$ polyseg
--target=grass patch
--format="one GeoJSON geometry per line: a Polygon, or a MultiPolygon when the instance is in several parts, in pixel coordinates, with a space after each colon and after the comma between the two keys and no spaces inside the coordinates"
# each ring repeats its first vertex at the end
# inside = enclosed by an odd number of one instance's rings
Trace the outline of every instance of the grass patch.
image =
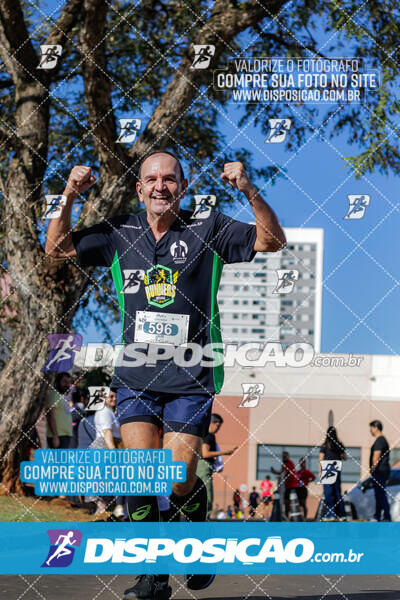
{"type": "Polygon", "coordinates": [[[10,496],[0,496],[0,522],[5,522],[9,521],[16,522],[73,522],[77,521],[84,522],[88,522],[96,520],[86,509],[57,505],[58,499],[53,501],[15,495],[10,496]]]}

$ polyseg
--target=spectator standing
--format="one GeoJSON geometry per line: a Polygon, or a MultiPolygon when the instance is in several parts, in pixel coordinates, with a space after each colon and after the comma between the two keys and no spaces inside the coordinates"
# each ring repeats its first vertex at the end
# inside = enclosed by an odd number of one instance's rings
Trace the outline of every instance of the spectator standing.
{"type": "Polygon", "coordinates": [[[238,513],[241,512],[242,501],[239,490],[237,489],[236,489],[233,494],[233,498],[234,512],[237,519],[238,517],[238,513]]]}
{"type": "Polygon", "coordinates": [[[266,519],[270,516],[270,514],[272,507],[272,494],[273,484],[270,479],[270,476],[266,474],[264,479],[261,483],[261,501],[263,504],[263,518],[266,519]]]}
{"type": "Polygon", "coordinates": [[[73,438],[71,447],[78,448],[78,430],[80,421],[84,418],[87,404],[89,400],[90,395],[88,390],[78,386],[72,394],[68,394],[70,410],[72,422],[73,438]]]}
{"type": "Polygon", "coordinates": [[[315,480],[316,478],[315,474],[309,470],[306,466],[306,461],[304,457],[299,460],[299,466],[300,468],[297,473],[299,480],[299,499],[300,505],[303,511],[304,520],[306,520],[308,512],[307,507],[307,503],[308,491],[307,487],[309,483],[315,480]]]}
{"type": "Polygon", "coordinates": [[[271,471],[275,474],[280,475],[284,472],[284,481],[285,493],[284,497],[285,507],[285,512],[288,520],[290,516],[290,494],[293,489],[298,497],[300,505],[299,482],[294,462],[290,458],[290,454],[286,451],[282,451],[282,467],[280,471],[278,471],[271,467],[271,471]]]}
{"type": "Polygon", "coordinates": [[[69,403],[65,396],[71,385],[71,376],[66,372],[61,372],[56,375],[54,386],[48,393],[45,403],[44,408],[46,416],[46,430],[47,444],[49,448],[58,449],[65,449],[71,447],[73,433],[72,426],[72,421],[69,403]]]}
{"type": "Polygon", "coordinates": [[[257,487],[253,486],[252,491],[249,496],[249,515],[250,517],[254,517],[256,513],[256,510],[260,502],[260,496],[258,492],[257,493],[256,488],[257,487]]]}
{"type": "Polygon", "coordinates": [[[374,420],[369,424],[371,434],[375,439],[371,448],[369,465],[375,494],[376,508],[374,517],[376,521],[380,521],[383,512],[383,521],[391,521],[390,509],[385,488],[387,484],[390,474],[390,464],[389,460],[390,454],[389,444],[382,433],[383,426],[380,420],[374,420]]]}
{"type": "Polygon", "coordinates": [[[213,413],[211,416],[211,420],[207,434],[203,439],[201,453],[201,457],[198,462],[197,471],[197,475],[205,484],[207,491],[207,517],[209,517],[211,513],[213,505],[213,483],[212,478],[214,469],[214,465],[216,457],[226,455],[231,455],[238,447],[234,447],[233,449],[224,451],[217,450],[216,435],[223,423],[223,419],[219,414],[213,413]]]}
{"type": "MultiPolygon", "coordinates": [[[[323,520],[328,521],[336,520],[336,511],[340,520],[345,520],[345,511],[343,499],[341,492],[341,474],[339,473],[335,482],[331,484],[323,484],[325,501],[327,508],[327,513],[323,520]]],[[[321,460],[338,460],[343,461],[347,459],[346,451],[344,446],[338,438],[336,428],[330,425],[327,430],[326,437],[324,442],[320,449],[319,462],[319,470],[320,478],[322,469],[321,460]]]]}

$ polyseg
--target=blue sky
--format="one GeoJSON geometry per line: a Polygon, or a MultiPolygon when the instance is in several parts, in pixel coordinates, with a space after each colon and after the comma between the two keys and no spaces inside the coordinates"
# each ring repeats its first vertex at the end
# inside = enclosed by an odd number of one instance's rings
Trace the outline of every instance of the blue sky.
{"type": "MultiPolygon", "coordinates": [[[[400,291],[397,283],[400,278],[399,256],[400,247],[397,179],[394,175],[386,176],[376,173],[356,180],[350,169],[346,168],[342,157],[355,154],[357,149],[348,145],[344,138],[339,137],[325,142],[308,133],[300,151],[295,154],[287,152],[280,144],[264,144],[265,137],[258,128],[251,126],[244,127],[244,133],[238,135],[238,124],[241,111],[233,105],[227,107],[226,118],[221,116],[217,125],[225,133],[228,143],[237,136],[230,153],[233,159],[235,148],[244,147],[252,151],[254,164],[260,166],[286,163],[287,178],[278,180],[277,185],[266,187],[264,196],[276,212],[285,227],[319,227],[324,229],[324,243],[322,321],[322,333],[321,348],[323,352],[333,352],[379,354],[398,354],[400,350],[400,321],[396,309],[400,304],[400,291]],[[371,201],[362,220],[344,220],[348,194],[370,194],[371,201]]],[[[79,331],[84,337],[84,341],[102,341],[102,337],[92,323],[86,331],[79,331]]],[[[44,13],[46,7],[55,7],[59,4],[51,1],[40,4],[44,13]]],[[[113,337],[119,339],[120,324],[113,326],[113,337]]],[[[251,220],[251,213],[241,212],[240,220],[251,220]]],[[[239,203],[224,211],[233,214],[237,211],[239,203]]],[[[314,125],[319,126],[325,110],[322,110],[314,125]]],[[[266,182],[256,181],[261,188],[266,182]]],[[[143,114],[143,125],[148,119],[143,114]]],[[[205,193],[213,191],[205,189],[205,193]]]]}

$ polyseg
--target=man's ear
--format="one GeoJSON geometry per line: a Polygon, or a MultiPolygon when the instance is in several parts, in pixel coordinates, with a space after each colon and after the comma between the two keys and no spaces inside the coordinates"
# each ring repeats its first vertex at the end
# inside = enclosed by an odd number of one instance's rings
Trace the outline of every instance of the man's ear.
{"type": "Polygon", "coordinates": [[[137,181],[136,184],[136,190],[138,195],[141,202],[143,201],[142,198],[142,185],[140,181],[137,181]]]}

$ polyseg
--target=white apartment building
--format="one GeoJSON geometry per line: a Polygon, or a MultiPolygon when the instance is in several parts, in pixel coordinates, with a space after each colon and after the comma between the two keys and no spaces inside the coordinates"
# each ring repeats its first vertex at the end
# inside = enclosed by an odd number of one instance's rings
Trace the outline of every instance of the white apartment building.
{"type": "Polygon", "coordinates": [[[278,253],[258,253],[251,263],[241,263],[224,266],[218,297],[223,342],[240,343],[266,341],[280,341],[285,345],[295,342],[308,342],[313,344],[316,352],[320,352],[321,330],[322,274],[323,252],[323,230],[318,228],[284,228],[287,240],[287,247],[278,253]],[[278,270],[291,270],[299,272],[291,293],[284,293],[285,288],[278,289],[278,270]]]}

